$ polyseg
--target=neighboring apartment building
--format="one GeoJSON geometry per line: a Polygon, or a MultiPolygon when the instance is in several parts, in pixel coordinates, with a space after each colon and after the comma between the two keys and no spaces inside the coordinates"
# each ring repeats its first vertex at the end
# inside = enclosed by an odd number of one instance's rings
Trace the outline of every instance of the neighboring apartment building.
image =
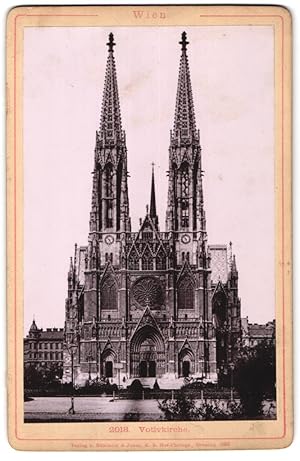
{"type": "Polygon", "coordinates": [[[35,320],[34,319],[27,335],[24,339],[24,366],[31,365],[50,367],[54,365],[63,366],[63,352],[64,332],[64,328],[48,328],[44,330],[37,327],[35,320]]]}
{"type": "Polygon", "coordinates": [[[271,343],[275,344],[275,320],[270,321],[265,324],[249,323],[248,317],[241,319],[242,331],[242,342],[243,346],[250,347],[254,347],[260,343],[264,341],[268,341],[271,343]]]}

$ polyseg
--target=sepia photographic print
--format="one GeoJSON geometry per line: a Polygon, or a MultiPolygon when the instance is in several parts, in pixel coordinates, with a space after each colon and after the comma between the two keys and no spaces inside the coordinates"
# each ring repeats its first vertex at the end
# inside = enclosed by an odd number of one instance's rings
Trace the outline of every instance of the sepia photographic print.
{"type": "Polygon", "coordinates": [[[11,370],[10,407],[10,437],[14,446],[24,449],[166,449],[186,449],[280,447],[288,445],[292,438],[291,385],[290,212],[290,15],[284,8],[276,7],[47,7],[15,8],[8,17],[8,157],[9,287],[9,365],[11,370]]]}

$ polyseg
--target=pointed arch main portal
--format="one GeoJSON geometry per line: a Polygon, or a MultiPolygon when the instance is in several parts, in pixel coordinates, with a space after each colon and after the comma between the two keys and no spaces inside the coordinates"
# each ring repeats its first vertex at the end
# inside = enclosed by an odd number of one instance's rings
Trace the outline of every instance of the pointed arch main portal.
{"type": "Polygon", "coordinates": [[[159,331],[152,325],[145,325],[134,333],[130,343],[130,373],[131,377],[160,377],[166,372],[165,367],[165,348],[163,339],[159,331]]]}

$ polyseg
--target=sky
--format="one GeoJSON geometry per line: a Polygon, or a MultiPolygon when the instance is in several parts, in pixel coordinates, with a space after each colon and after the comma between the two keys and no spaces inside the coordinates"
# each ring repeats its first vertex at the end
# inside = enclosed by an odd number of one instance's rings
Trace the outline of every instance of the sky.
{"type": "MultiPolygon", "coordinates": [[[[129,177],[129,199],[133,230],[137,230],[139,218],[144,216],[150,197],[151,163],[155,162],[156,198],[161,230],[164,230],[167,195],[168,152],[170,131],[173,125],[180,53],[179,40],[183,27],[112,27],[27,27],[24,33],[24,73],[23,77],[24,115],[24,331],[27,332],[34,316],[39,327],[63,327],[67,289],[67,273],[75,242],[82,246],[87,244],[96,130],[99,126],[107,51],[106,43],[109,31],[115,34],[115,52],[123,127],[126,131],[129,177]]],[[[200,130],[204,176],[204,194],[209,244],[227,244],[232,240],[239,273],[239,290],[243,317],[248,316],[251,322],[265,323],[275,317],[274,248],[274,56],[273,28],[269,26],[198,26],[185,28],[189,42],[188,50],[197,126],[200,130]]]]}

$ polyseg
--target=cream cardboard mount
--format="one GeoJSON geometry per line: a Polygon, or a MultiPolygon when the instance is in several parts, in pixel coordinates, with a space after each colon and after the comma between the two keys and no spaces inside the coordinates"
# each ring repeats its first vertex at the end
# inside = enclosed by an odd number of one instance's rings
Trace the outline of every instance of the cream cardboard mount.
{"type": "Polygon", "coordinates": [[[19,7],[10,10],[7,20],[7,141],[8,365],[9,440],[14,449],[29,450],[185,450],[286,447],[291,443],[293,431],[292,399],[291,208],[291,15],[285,8],[264,6],[137,6],[19,7]]]}

